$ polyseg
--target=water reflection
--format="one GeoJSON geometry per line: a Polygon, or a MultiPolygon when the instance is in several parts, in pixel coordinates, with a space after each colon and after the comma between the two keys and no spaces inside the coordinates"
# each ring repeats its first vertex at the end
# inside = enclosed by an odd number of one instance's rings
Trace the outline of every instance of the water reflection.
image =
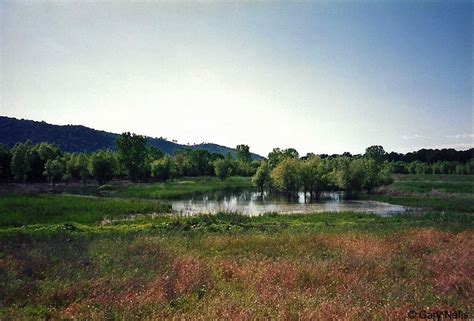
{"type": "Polygon", "coordinates": [[[192,197],[188,199],[180,200],[172,202],[173,211],[182,215],[211,214],[222,212],[238,212],[250,216],[268,213],[293,214],[300,213],[341,212],[347,211],[377,214],[383,216],[388,216],[396,214],[405,213],[414,209],[399,205],[365,200],[345,200],[343,192],[326,192],[321,195],[321,200],[316,202],[309,202],[308,196],[305,201],[304,193],[300,192],[297,199],[289,202],[284,198],[278,197],[271,197],[266,195],[262,197],[259,193],[246,191],[237,193],[225,194],[218,194],[220,193],[192,197]]]}

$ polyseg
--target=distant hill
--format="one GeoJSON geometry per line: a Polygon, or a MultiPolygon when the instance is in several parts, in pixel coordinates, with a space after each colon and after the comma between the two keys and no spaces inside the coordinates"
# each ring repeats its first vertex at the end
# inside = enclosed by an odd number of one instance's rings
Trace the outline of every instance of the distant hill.
{"type": "MultiPolygon", "coordinates": [[[[30,139],[33,143],[47,142],[57,144],[64,152],[93,152],[102,149],[115,149],[115,142],[119,134],[102,131],[79,125],[54,125],[43,122],[0,116],[0,144],[4,144],[11,148],[18,142],[23,142],[30,139]]],[[[212,153],[218,153],[226,156],[229,152],[234,158],[236,154],[235,149],[215,144],[209,143],[194,145],[182,145],[160,138],[147,137],[147,141],[149,145],[156,147],[170,155],[176,150],[187,148],[207,150],[212,153]]],[[[262,159],[263,157],[256,154],[252,154],[253,159],[262,159]]]]}

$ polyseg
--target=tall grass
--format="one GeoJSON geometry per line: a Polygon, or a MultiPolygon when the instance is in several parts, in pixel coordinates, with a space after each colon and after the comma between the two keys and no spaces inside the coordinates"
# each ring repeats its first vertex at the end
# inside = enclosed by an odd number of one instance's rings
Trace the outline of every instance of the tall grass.
{"type": "Polygon", "coordinates": [[[472,212],[474,197],[465,193],[443,195],[416,193],[400,196],[380,195],[372,197],[389,202],[442,210],[387,217],[357,213],[326,213],[310,215],[283,215],[271,214],[254,217],[243,216],[236,213],[185,217],[162,215],[156,217],[144,216],[129,221],[123,217],[130,213],[166,212],[170,207],[150,198],[174,198],[224,188],[242,188],[250,184],[248,179],[233,178],[226,182],[200,178],[164,183],[110,188],[115,194],[142,198],[100,198],[53,195],[32,196],[4,195],[0,196],[0,320],[49,319],[291,319],[315,320],[406,319],[408,310],[453,310],[472,311],[474,292],[474,216],[460,211],[472,212]],[[96,224],[105,217],[117,218],[104,224],[96,224]]]}
{"type": "Polygon", "coordinates": [[[46,223],[50,224],[67,222],[88,223],[95,223],[100,221],[105,218],[109,218],[120,217],[127,214],[136,213],[158,213],[169,212],[171,209],[170,205],[164,204],[156,201],[132,199],[118,199],[74,196],[60,195],[2,195],[0,198],[0,227],[15,226],[20,226],[24,225],[46,223]]]}
{"type": "Polygon", "coordinates": [[[474,213],[474,198],[472,195],[460,196],[452,196],[414,195],[406,196],[384,195],[369,195],[368,198],[372,200],[380,201],[395,204],[441,211],[457,211],[474,213]]]}
{"type": "Polygon", "coordinates": [[[436,191],[436,192],[453,193],[465,193],[474,194],[474,179],[471,180],[451,181],[410,181],[406,180],[394,182],[393,186],[400,191],[404,192],[417,193],[430,193],[436,191]]]}
{"type": "MultiPolygon", "coordinates": [[[[385,218],[368,217],[377,223],[388,222],[390,233],[377,233],[357,227],[368,223],[363,216],[346,213],[320,216],[267,216],[255,218],[238,218],[234,215],[180,219],[182,223],[203,224],[190,230],[169,226],[166,230],[158,229],[138,233],[126,232],[118,234],[57,231],[48,235],[37,235],[21,232],[7,237],[0,235],[0,275],[2,303],[0,313],[1,319],[171,319],[405,319],[409,309],[452,309],[470,311],[474,294],[472,279],[474,238],[472,223],[457,231],[441,231],[442,222],[436,227],[429,227],[437,216],[385,218]],[[280,221],[291,226],[314,223],[313,228],[305,231],[291,229],[262,231],[254,229],[226,232],[212,232],[205,226],[276,223],[280,221]],[[402,229],[394,229],[397,218],[402,229]],[[341,234],[340,226],[346,227],[341,234]]],[[[455,216],[445,218],[456,220],[455,216]]]]}
{"type": "Polygon", "coordinates": [[[116,195],[122,197],[150,198],[155,199],[177,199],[189,196],[220,191],[227,191],[231,192],[240,191],[244,189],[252,188],[251,179],[248,177],[244,177],[234,176],[222,181],[214,177],[204,177],[181,179],[162,183],[142,184],[136,184],[125,186],[120,186],[116,187],[116,195]]]}

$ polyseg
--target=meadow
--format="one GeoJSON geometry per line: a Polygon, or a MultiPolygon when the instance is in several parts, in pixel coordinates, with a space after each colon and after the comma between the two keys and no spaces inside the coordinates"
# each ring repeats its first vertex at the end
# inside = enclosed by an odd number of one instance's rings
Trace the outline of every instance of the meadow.
{"type": "Polygon", "coordinates": [[[370,199],[391,203],[428,209],[442,211],[454,211],[474,213],[474,178],[470,175],[444,175],[422,174],[406,174],[402,175],[394,175],[394,181],[392,185],[382,188],[380,194],[373,194],[366,196],[370,199]]]}
{"type": "Polygon", "coordinates": [[[433,193],[431,192],[452,193],[459,193],[474,194],[474,178],[470,175],[449,175],[417,174],[407,174],[401,175],[399,174],[394,176],[395,181],[393,185],[395,188],[402,192],[433,193]]]}
{"type": "MultiPolygon", "coordinates": [[[[283,215],[271,214],[255,217],[246,217],[236,213],[187,217],[179,217],[167,214],[166,200],[154,200],[146,191],[144,198],[111,196],[98,198],[66,195],[1,195],[0,212],[3,219],[0,234],[0,319],[5,320],[40,319],[194,319],[385,319],[406,318],[408,310],[460,310],[472,314],[474,303],[474,218],[471,205],[465,205],[465,210],[432,210],[427,202],[425,210],[415,214],[386,217],[365,214],[343,213],[329,213],[309,215],[283,215]],[[164,214],[128,218],[126,213],[147,213],[151,211],[164,214]]],[[[396,179],[388,194],[369,197],[390,197],[403,203],[426,194],[441,203],[445,202],[445,192],[399,191],[400,182],[416,183],[404,176],[396,179]]],[[[205,179],[199,179],[194,183],[166,183],[166,187],[204,184],[205,179]]],[[[133,188],[150,191],[162,189],[149,184],[133,188]]],[[[469,198],[469,193],[446,193],[458,201],[461,194],[469,198]]]]}
{"type": "Polygon", "coordinates": [[[215,177],[204,176],[200,177],[194,177],[178,179],[172,181],[135,184],[132,183],[114,182],[98,187],[97,185],[89,186],[79,186],[68,191],[73,194],[94,195],[103,195],[124,198],[138,198],[167,200],[178,199],[189,196],[211,193],[221,191],[234,192],[253,187],[250,177],[234,176],[230,177],[223,181],[215,177]]]}

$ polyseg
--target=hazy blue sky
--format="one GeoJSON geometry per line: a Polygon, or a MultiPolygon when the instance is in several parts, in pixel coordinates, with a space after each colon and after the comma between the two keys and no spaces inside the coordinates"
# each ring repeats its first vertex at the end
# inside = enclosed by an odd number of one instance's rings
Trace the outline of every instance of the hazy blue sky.
{"type": "Polygon", "coordinates": [[[470,1],[431,2],[427,1],[345,2],[240,2],[226,3],[214,1],[182,2],[169,0],[160,2],[0,1],[1,100],[0,114],[60,124],[79,124],[114,132],[128,131],[177,140],[181,143],[211,142],[231,146],[243,143],[250,145],[252,151],[266,155],[273,147],[294,147],[302,154],[310,151],[318,153],[362,152],[368,145],[381,144],[387,149],[406,152],[424,147],[452,147],[463,149],[474,146],[472,91],[472,5],[470,1]]]}

